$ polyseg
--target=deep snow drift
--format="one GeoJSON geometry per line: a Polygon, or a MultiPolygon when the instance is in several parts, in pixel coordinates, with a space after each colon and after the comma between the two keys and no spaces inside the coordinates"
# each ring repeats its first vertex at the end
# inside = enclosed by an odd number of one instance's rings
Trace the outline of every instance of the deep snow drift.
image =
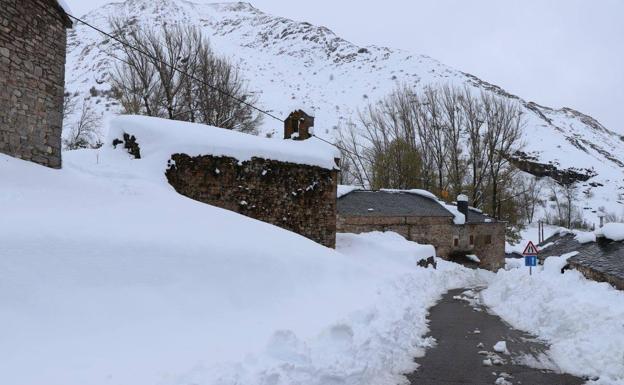
{"type": "Polygon", "coordinates": [[[433,255],[433,248],[409,242],[395,234],[342,235],[337,252],[282,229],[182,197],[165,182],[164,171],[169,149],[153,140],[142,141],[143,160],[131,159],[123,148],[64,153],[64,170],[53,170],[0,155],[0,364],[1,382],[13,385],[45,385],[264,384],[395,384],[402,381],[401,373],[415,369],[412,358],[432,342],[426,338],[426,311],[447,289],[472,285],[484,274],[441,261],[437,270],[416,267],[417,259],[433,255]]]}

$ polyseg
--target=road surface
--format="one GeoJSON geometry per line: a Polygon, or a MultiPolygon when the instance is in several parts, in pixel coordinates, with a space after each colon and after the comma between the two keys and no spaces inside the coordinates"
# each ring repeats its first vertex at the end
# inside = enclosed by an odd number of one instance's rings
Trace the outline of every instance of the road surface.
{"type": "MultiPolygon", "coordinates": [[[[585,380],[568,375],[552,372],[557,368],[544,353],[548,348],[529,335],[513,329],[496,316],[490,314],[476,303],[464,300],[471,296],[462,294],[466,290],[457,290],[448,293],[430,312],[430,335],[436,339],[437,345],[427,351],[425,356],[415,360],[420,366],[416,372],[407,376],[412,385],[494,385],[508,385],[512,384],[537,385],[582,385],[585,380]],[[508,352],[497,352],[494,346],[500,341],[505,341],[508,352]],[[525,366],[528,361],[543,369],[536,369],[525,366]]],[[[502,350],[500,343],[497,350],[502,350]]]]}

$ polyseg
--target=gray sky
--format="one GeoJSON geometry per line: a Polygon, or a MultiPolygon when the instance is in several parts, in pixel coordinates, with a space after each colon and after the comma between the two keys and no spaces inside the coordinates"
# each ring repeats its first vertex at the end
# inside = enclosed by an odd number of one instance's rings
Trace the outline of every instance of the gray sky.
{"type": "MultiPolygon", "coordinates": [[[[304,1],[282,0],[253,0],[252,4],[265,12],[328,27],[342,37],[359,45],[378,45],[404,49],[414,53],[425,54],[455,68],[478,76],[528,100],[553,107],[571,107],[593,116],[609,128],[624,134],[624,118],[619,112],[624,109],[624,0],[387,0],[375,1],[349,0],[322,0],[304,1]]],[[[74,12],[81,15],[109,0],[66,0],[74,12]]]]}

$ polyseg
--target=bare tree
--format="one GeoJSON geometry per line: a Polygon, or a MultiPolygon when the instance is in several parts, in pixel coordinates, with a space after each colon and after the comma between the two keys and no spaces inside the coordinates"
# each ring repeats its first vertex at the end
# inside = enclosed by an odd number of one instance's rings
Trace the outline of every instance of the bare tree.
{"type": "Polygon", "coordinates": [[[95,111],[94,111],[89,100],[84,98],[81,105],[80,114],[77,121],[73,124],[70,125],[70,130],[69,134],[64,140],[64,147],[68,150],[74,150],[84,148],[96,148],[101,145],[100,134],[100,128],[101,116],[95,111]]]}
{"type": "Polygon", "coordinates": [[[485,114],[486,131],[485,134],[485,148],[487,161],[489,168],[490,200],[491,204],[490,206],[491,214],[497,217],[500,217],[499,205],[501,185],[510,182],[505,176],[509,163],[508,159],[509,155],[515,153],[521,146],[522,131],[523,127],[522,112],[518,103],[484,93],[481,97],[485,114]]]}
{"type": "Polygon", "coordinates": [[[163,26],[161,30],[155,30],[138,27],[124,19],[113,19],[110,23],[117,37],[125,43],[121,47],[124,54],[123,63],[118,65],[111,75],[115,94],[127,113],[142,114],[177,120],[197,122],[245,132],[255,132],[262,121],[260,114],[250,106],[258,100],[249,90],[238,69],[226,59],[218,56],[213,52],[208,41],[196,27],[183,27],[176,24],[163,26]]]}
{"type": "Polygon", "coordinates": [[[519,190],[517,194],[519,198],[519,203],[523,213],[525,221],[530,224],[534,222],[536,210],[542,203],[542,184],[539,179],[522,175],[517,179],[516,184],[519,190]]]}
{"type": "Polygon", "coordinates": [[[467,139],[468,159],[470,171],[470,181],[469,190],[471,195],[472,205],[475,207],[482,207],[484,199],[484,186],[487,176],[487,170],[489,169],[488,158],[485,151],[485,113],[481,99],[473,95],[468,87],[464,87],[463,94],[461,100],[461,105],[465,121],[465,128],[467,139]]]}
{"type": "Polygon", "coordinates": [[[466,134],[468,121],[465,113],[462,109],[462,101],[464,97],[460,91],[445,85],[441,90],[440,101],[442,107],[442,111],[444,124],[445,143],[447,148],[447,153],[446,170],[449,187],[453,197],[456,197],[464,191],[464,184],[467,168],[467,162],[464,155],[464,138],[466,134]]]}

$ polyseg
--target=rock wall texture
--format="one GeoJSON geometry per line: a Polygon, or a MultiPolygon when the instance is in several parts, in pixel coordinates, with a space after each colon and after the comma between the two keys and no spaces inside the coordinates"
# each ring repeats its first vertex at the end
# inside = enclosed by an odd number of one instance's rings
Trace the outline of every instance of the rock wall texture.
{"type": "Polygon", "coordinates": [[[358,216],[344,216],[339,214],[337,218],[337,231],[343,233],[361,233],[375,231],[392,231],[400,234],[407,239],[423,244],[430,244],[435,247],[437,256],[447,259],[462,258],[469,254],[476,254],[481,260],[480,266],[492,270],[497,270],[504,266],[505,244],[505,224],[500,222],[467,224],[463,225],[455,225],[450,218],[438,217],[358,216]]]}
{"type": "Polygon", "coordinates": [[[0,0],[0,152],[57,169],[61,167],[61,142],[66,44],[66,27],[70,26],[66,16],[54,0],[0,0]]]}
{"type": "Polygon", "coordinates": [[[171,159],[165,176],[177,192],[192,199],[236,212],[280,227],[302,235],[328,247],[335,247],[336,237],[336,213],[337,171],[315,167],[256,158],[242,162],[230,157],[201,156],[193,157],[183,154],[174,154],[171,159]]]}

